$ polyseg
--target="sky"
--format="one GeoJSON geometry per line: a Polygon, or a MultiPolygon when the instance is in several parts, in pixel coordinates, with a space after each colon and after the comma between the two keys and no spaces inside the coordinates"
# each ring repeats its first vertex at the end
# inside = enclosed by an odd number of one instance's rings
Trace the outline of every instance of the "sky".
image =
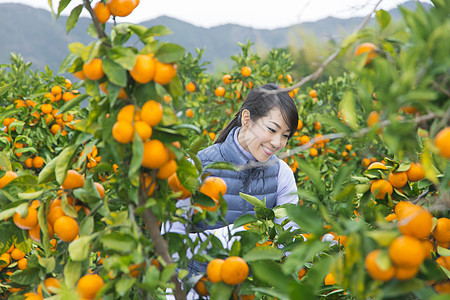
{"type": "MultiPolygon", "coordinates": [[[[208,28],[229,23],[260,29],[275,29],[305,22],[315,21],[331,16],[339,18],[345,18],[357,16],[366,16],[380,0],[282,0],[278,1],[270,0],[227,0],[223,1],[205,0],[140,0],[140,4],[130,16],[118,19],[119,22],[127,22],[140,23],[163,15],[173,17],[197,26],[208,28]]],[[[20,3],[49,10],[49,0],[0,0],[0,3],[20,3]]],[[[378,7],[387,10],[391,9],[408,0],[383,0],[378,7]]],[[[72,0],[70,4],[62,14],[67,16],[72,8],[82,3],[82,0],[72,0]]],[[[53,0],[53,6],[56,12],[59,0],[53,0]]],[[[432,3],[428,0],[420,0],[420,2],[432,3]]],[[[89,16],[85,10],[83,16],[89,16]]]]}

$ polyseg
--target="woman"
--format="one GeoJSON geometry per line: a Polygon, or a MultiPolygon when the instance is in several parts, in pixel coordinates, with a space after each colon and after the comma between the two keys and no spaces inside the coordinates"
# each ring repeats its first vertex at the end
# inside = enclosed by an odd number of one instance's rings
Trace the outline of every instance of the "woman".
{"type": "MultiPolygon", "coordinates": [[[[225,218],[228,224],[232,224],[239,216],[246,214],[254,214],[252,205],[240,197],[240,192],[254,196],[260,199],[266,198],[266,206],[270,208],[288,203],[296,204],[298,201],[297,188],[292,170],[285,162],[277,158],[275,154],[284,148],[296,130],[298,122],[298,113],[294,102],[287,92],[275,92],[279,87],[274,84],[267,84],[250,91],[241,108],[234,118],[222,131],[214,144],[198,152],[198,157],[204,167],[211,163],[223,161],[242,167],[239,171],[216,169],[209,169],[203,170],[211,176],[221,177],[227,183],[227,192],[223,195],[228,207],[225,218]]],[[[226,224],[217,223],[203,228],[197,227],[195,231],[204,234],[215,234],[226,244],[227,239],[220,235],[229,233],[226,224]]],[[[188,267],[189,276],[198,273],[206,273],[206,265],[195,261],[191,260],[188,267]]],[[[180,223],[174,223],[167,231],[185,234],[187,229],[180,223]]],[[[190,198],[176,202],[178,207],[190,207],[190,198]]],[[[195,238],[198,233],[190,233],[191,238],[195,238]]],[[[281,223],[282,219],[275,222],[281,223]]]]}

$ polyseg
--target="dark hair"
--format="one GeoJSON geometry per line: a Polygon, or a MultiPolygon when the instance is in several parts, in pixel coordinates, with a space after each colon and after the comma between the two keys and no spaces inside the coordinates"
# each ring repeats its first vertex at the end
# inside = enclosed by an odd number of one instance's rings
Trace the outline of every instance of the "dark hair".
{"type": "Polygon", "coordinates": [[[290,131],[289,140],[295,132],[298,125],[298,112],[294,102],[287,92],[268,93],[265,91],[272,91],[280,89],[276,84],[269,83],[251,90],[245,99],[240,109],[235,116],[220,133],[215,143],[219,143],[224,142],[231,130],[235,127],[241,126],[241,119],[242,111],[246,109],[250,112],[250,116],[253,122],[255,122],[259,119],[268,115],[269,111],[275,108],[279,108],[284,120],[289,127],[290,131]]]}

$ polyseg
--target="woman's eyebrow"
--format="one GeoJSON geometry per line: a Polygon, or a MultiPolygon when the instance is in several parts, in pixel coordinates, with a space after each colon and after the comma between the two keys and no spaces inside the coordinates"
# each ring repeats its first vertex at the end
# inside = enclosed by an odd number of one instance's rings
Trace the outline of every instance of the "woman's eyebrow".
{"type": "Polygon", "coordinates": [[[280,129],[281,129],[281,126],[277,123],[273,121],[268,121],[272,123],[280,129]]]}

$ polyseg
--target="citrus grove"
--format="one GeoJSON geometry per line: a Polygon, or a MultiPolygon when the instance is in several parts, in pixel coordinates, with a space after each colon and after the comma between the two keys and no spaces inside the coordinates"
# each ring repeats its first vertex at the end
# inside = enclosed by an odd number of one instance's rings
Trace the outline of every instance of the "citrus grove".
{"type": "MultiPolygon", "coordinates": [[[[70,12],[66,27],[68,32],[74,28],[82,11],[87,11],[93,20],[88,32],[96,38],[88,45],[74,42],[56,74],[53,70],[35,71],[17,54],[12,54],[10,63],[0,67],[0,299],[166,299],[168,295],[185,300],[188,292],[204,299],[374,299],[391,298],[414,299],[445,299],[450,292],[450,148],[449,21],[450,5],[447,1],[433,0],[434,6],[426,11],[419,3],[415,11],[401,7],[402,21],[395,24],[386,10],[375,11],[376,25],[359,30],[338,45],[341,54],[352,52],[352,57],[342,74],[321,82],[298,84],[301,78],[293,78],[294,61],[288,49],[273,49],[263,58],[254,53],[251,42],[239,43],[241,53],[231,56],[233,64],[227,73],[210,75],[201,61],[203,50],[197,49],[196,56],[177,44],[164,42],[163,37],[172,32],[163,25],[148,27],[119,21],[140,8],[138,0],[84,1],[70,12]],[[299,204],[266,208],[264,199],[242,194],[243,199],[254,205],[255,214],[241,216],[229,229],[225,243],[215,235],[205,236],[195,232],[196,224],[223,221],[227,206],[223,198],[228,188],[223,179],[202,174],[205,168],[237,169],[233,165],[218,163],[203,167],[195,154],[213,143],[218,133],[236,113],[250,90],[268,82],[276,83],[288,91],[298,107],[299,121],[295,134],[279,155],[292,169],[298,186],[299,204]],[[206,273],[188,276],[187,264],[192,260],[207,263],[206,273]],[[186,233],[170,233],[168,226],[179,221],[187,227],[186,233]],[[191,206],[185,209],[176,206],[178,200],[189,197],[191,206]],[[70,80],[59,74],[72,74],[76,80],[70,80]],[[297,224],[296,229],[287,227],[288,221],[297,224]],[[274,218],[286,218],[280,226],[274,218]]],[[[73,1],[60,0],[57,16],[73,1]]]]}

